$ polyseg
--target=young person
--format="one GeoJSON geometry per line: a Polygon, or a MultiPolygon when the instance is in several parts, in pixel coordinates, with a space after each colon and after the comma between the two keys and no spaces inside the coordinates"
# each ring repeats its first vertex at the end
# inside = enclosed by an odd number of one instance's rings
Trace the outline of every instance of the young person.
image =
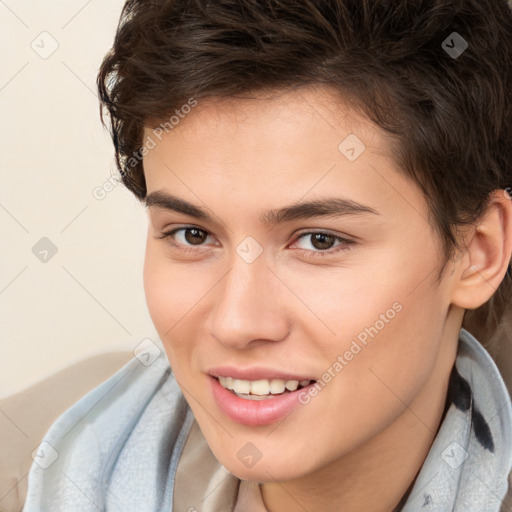
{"type": "Polygon", "coordinates": [[[510,303],[510,263],[512,252],[512,99],[512,14],[504,1],[391,2],[363,0],[127,1],[112,49],[102,64],[98,79],[102,105],[108,112],[122,182],[147,206],[149,222],[144,274],[147,305],[160,338],[147,343],[145,351],[66,411],[51,427],[42,444],[57,455],[46,468],[32,464],[25,511],[309,511],[505,511],[508,479],[512,466],[512,411],[505,383],[489,352],[461,325],[492,302],[494,316],[510,303]]]}

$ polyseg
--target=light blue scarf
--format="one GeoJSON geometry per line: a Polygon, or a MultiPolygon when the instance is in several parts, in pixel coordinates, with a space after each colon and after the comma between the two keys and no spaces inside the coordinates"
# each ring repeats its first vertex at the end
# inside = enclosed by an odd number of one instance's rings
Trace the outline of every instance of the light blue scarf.
{"type": "MultiPolygon", "coordinates": [[[[174,480],[181,453],[194,418],[174,378],[162,347],[161,355],[148,367],[135,357],[110,378],[83,397],[57,419],[46,434],[28,476],[28,494],[23,512],[172,512],[174,480]]],[[[507,491],[507,478],[512,468],[512,410],[509,393],[493,360],[477,340],[461,328],[457,359],[450,380],[451,404],[402,512],[499,512],[501,503],[507,491]]],[[[199,502],[202,497],[191,497],[191,501],[199,502]]]]}

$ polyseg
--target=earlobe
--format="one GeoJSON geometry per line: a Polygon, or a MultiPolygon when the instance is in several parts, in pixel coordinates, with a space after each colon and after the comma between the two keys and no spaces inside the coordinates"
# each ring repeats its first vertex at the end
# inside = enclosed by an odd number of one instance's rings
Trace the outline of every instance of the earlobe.
{"type": "Polygon", "coordinates": [[[453,289],[452,298],[452,303],[466,309],[474,309],[487,302],[497,289],[504,278],[511,259],[512,249],[512,202],[509,195],[503,190],[497,190],[491,194],[488,206],[483,216],[472,228],[467,237],[465,253],[459,262],[459,276],[453,289]]]}

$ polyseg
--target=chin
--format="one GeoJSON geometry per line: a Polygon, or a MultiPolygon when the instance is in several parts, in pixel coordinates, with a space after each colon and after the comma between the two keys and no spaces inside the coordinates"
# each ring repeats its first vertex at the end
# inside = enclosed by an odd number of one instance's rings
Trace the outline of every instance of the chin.
{"type": "Polygon", "coordinates": [[[305,475],[310,469],[303,466],[303,461],[298,460],[295,462],[284,461],[280,453],[268,455],[267,457],[262,456],[259,460],[250,467],[238,459],[236,452],[231,456],[218,458],[215,454],[217,459],[228,471],[238,478],[244,480],[262,482],[271,482],[291,480],[305,475]]]}

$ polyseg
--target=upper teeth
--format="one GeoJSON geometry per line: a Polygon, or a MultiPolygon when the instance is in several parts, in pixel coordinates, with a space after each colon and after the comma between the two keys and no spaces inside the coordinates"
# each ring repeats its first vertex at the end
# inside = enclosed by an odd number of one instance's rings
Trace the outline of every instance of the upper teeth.
{"type": "Polygon", "coordinates": [[[228,377],[219,377],[219,383],[225,388],[237,392],[235,393],[260,395],[277,394],[283,393],[286,389],[290,391],[294,391],[298,388],[299,384],[303,387],[308,385],[311,381],[309,380],[290,380],[286,381],[279,379],[265,379],[254,381],[235,379],[228,377]]]}

